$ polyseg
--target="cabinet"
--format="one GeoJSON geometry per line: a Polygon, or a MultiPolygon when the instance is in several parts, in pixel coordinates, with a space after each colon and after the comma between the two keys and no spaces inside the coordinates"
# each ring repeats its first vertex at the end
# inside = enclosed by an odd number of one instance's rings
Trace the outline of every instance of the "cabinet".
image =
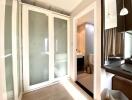
{"type": "Polygon", "coordinates": [[[129,12],[128,15],[125,16],[125,31],[132,30],[132,0],[125,0],[125,5],[129,12]]]}
{"type": "Polygon", "coordinates": [[[116,0],[105,0],[105,29],[109,29],[112,28],[117,27],[117,10],[115,9],[117,9],[116,5],[117,7],[116,2],[116,0]]]}
{"type": "Polygon", "coordinates": [[[123,7],[123,0],[117,0],[116,5],[117,3],[117,31],[120,32],[125,31],[125,20],[124,16],[120,16],[120,12],[123,7]]]}
{"type": "Polygon", "coordinates": [[[124,16],[120,16],[120,12],[123,7],[123,0],[105,0],[105,29],[108,29],[117,27],[117,31],[120,32],[132,30],[132,20],[131,22],[132,16],[132,0],[124,0],[124,4],[126,8],[127,8],[129,13],[128,14],[124,16]]]}
{"type": "Polygon", "coordinates": [[[132,95],[131,94],[132,90],[131,92],[132,88],[132,80],[129,80],[125,78],[118,76],[113,76],[112,79],[112,89],[115,90],[119,90],[125,94],[129,99],[130,100],[132,100],[132,95]]]}

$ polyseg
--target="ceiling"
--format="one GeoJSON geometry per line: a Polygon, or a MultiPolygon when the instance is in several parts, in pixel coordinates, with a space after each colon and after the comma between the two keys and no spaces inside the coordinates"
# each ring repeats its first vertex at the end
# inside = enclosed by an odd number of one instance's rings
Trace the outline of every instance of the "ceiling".
{"type": "Polygon", "coordinates": [[[62,10],[67,12],[70,13],[83,1],[81,0],[21,0],[26,3],[39,4],[50,7],[55,8],[59,10],[62,10]]]}
{"type": "Polygon", "coordinates": [[[92,11],[78,19],[77,25],[79,26],[80,25],[85,23],[94,24],[94,10],[92,11]]]}

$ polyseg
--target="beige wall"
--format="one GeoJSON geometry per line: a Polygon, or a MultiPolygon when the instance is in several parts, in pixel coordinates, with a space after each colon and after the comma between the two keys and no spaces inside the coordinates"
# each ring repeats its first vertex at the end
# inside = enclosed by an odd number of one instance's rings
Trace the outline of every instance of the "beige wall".
{"type": "Polygon", "coordinates": [[[79,53],[85,54],[85,24],[83,24],[77,27],[77,49],[79,53]]]}
{"type": "Polygon", "coordinates": [[[82,0],[82,2],[72,11],[71,16],[76,16],[78,13],[91,4],[95,1],[97,0],[82,0]]]}

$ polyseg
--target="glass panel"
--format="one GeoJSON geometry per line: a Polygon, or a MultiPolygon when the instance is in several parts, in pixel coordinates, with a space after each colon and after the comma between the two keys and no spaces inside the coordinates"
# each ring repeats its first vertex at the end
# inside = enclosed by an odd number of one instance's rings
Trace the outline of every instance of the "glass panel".
{"type": "Polygon", "coordinates": [[[131,58],[132,54],[132,35],[131,34],[126,32],[124,35],[125,40],[124,38],[125,41],[124,42],[125,46],[124,44],[125,47],[124,48],[124,58],[126,58],[124,59],[131,58]]]}
{"type": "Polygon", "coordinates": [[[21,88],[21,79],[20,76],[21,78],[20,73],[20,44],[19,46],[20,42],[19,37],[20,36],[19,31],[19,4],[17,2],[17,20],[16,18],[17,22],[17,67],[18,81],[18,98],[20,96],[21,88]]]}
{"type": "Polygon", "coordinates": [[[5,60],[5,68],[6,80],[6,84],[7,96],[8,100],[13,100],[14,98],[12,97],[14,97],[13,82],[13,70],[12,66],[13,68],[12,63],[12,0],[6,0],[5,11],[5,35],[4,33],[5,37],[4,36],[5,40],[5,57],[6,55],[5,60]]]}
{"type": "Polygon", "coordinates": [[[55,53],[55,78],[65,76],[67,73],[67,21],[62,19],[56,18],[54,18],[54,41],[55,49],[54,47],[55,53]]]}
{"type": "Polygon", "coordinates": [[[49,51],[48,42],[48,16],[47,16],[44,14],[38,12],[30,11],[29,12],[29,64],[30,68],[29,66],[30,76],[30,85],[33,85],[39,83],[44,82],[49,80],[49,60],[48,49],[49,51]]]}

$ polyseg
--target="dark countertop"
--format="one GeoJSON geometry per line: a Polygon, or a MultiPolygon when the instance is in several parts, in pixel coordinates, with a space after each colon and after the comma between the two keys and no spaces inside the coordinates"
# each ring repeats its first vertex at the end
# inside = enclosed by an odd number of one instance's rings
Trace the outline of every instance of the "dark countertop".
{"type": "Polygon", "coordinates": [[[131,68],[130,67],[132,68],[132,64],[124,64],[126,63],[122,64],[120,64],[122,63],[118,61],[118,62],[113,63],[109,65],[104,65],[103,67],[106,71],[114,74],[128,79],[132,80],[132,71],[127,71],[122,68],[122,65],[124,67],[125,65],[127,70],[131,70],[127,68],[127,67],[131,68]]]}

